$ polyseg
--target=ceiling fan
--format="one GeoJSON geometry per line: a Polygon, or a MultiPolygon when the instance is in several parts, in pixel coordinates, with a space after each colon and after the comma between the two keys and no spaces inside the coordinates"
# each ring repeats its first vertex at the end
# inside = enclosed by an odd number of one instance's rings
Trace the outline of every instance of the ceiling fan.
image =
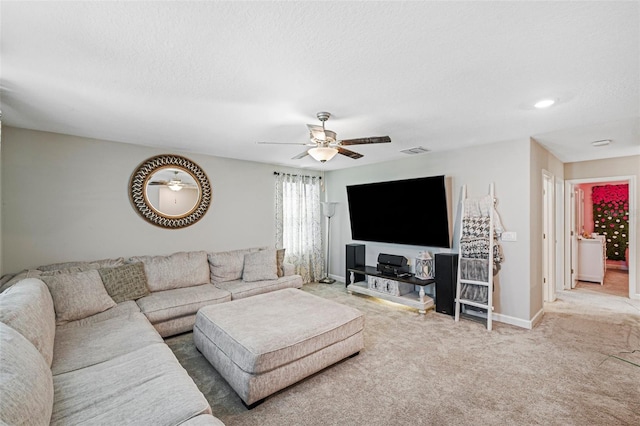
{"type": "Polygon", "coordinates": [[[188,187],[194,187],[196,186],[188,182],[184,182],[178,178],[178,171],[173,171],[174,175],[170,180],[161,180],[149,181],[149,185],[160,185],[167,186],[170,190],[175,191],[179,191],[183,188],[188,187]]]}
{"type": "Polygon", "coordinates": [[[321,162],[325,162],[331,159],[338,153],[354,159],[362,158],[363,155],[345,148],[345,146],[364,144],[388,143],[392,141],[389,136],[372,137],[352,139],[338,140],[336,133],[325,128],[325,123],[332,115],[328,112],[318,112],[317,117],[321,122],[322,126],[307,124],[310,134],[310,141],[306,143],[289,143],[267,142],[257,142],[261,144],[278,144],[311,146],[312,148],[308,149],[291,159],[300,159],[308,155],[321,162]]]}

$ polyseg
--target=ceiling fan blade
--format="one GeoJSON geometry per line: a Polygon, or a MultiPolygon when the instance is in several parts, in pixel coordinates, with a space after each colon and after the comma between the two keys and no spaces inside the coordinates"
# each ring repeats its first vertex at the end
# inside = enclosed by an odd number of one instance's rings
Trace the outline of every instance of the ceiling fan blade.
{"type": "Polygon", "coordinates": [[[168,182],[166,181],[151,181],[147,184],[152,185],[167,185],[168,182]]]}
{"type": "Polygon", "coordinates": [[[353,159],[358,159],[362,157],[363,157],[363,155],[353,151],[352,151],[339,146],[335,148],[338,150],[338,153],[344,155],[353,159]]]}
{"type": "Polygon", "coordinates": [[[382,136],[380,137],[373,137],[363,138],[351,139],[343,140],[338,143],[341,145],[349,145],[366,144],[387,143],[391,142],[390,136],[382,136]]]}
{"type": "Polygon", "coordinates": [[[284,143],[278,142],[267,142],[261,141],[259,142],[255,142],[258,144],[266,144],[285,145],[297,145],[312,146],[316,146],[316,144],[314,143],[290,143],[282,142],[284,143]]]}
{"type": "Polygon", "coordinates": [[[303,158],[308,155],[308,151],[305,151],[291,158],[293,159],[296,160],[294,159],[299,159],[303,158]]]}
{"type": "Polygon", "coordinates": [[[309,124],[307,124],[307,126],[313,138],[324,141],[325,139],[326,141],[326,136],[324,130],[325,129],[321,126],[309,124]]]}

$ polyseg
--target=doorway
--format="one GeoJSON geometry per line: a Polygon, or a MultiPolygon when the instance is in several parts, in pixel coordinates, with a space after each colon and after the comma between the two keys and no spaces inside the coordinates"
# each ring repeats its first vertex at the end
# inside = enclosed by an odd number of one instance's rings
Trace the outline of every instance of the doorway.
{"type": "Polygon", "coordinates": [[[634,175],[620,177],[592,178],[570,180],[566,182],[566,221],[568,228],[565,233],[565,248],[566,268],[564,289],[578,288],[600,293],[636,299],[640,299],[636,285],[636,278],[637,210],[635,197],[636,191],[634,175]],[[608,259],[598,259],[598,251],[606,250],[608,259]],[[619,201],[623,190],[626,190],[624,201],[619,201]]]}

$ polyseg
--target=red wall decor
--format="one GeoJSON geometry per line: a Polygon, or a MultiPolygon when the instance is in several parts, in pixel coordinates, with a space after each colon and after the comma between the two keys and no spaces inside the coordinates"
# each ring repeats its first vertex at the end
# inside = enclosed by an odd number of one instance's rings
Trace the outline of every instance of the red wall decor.
{"type": "Polygon", "coordinates": [[[607,244],[607,259],[614,260],[625,260],[625,252],[628,246],[629,212],[628,189],[628,184],[615,185],[593,186],[592,192],[594,228],[594,232],[605,236],[607,244]]]}

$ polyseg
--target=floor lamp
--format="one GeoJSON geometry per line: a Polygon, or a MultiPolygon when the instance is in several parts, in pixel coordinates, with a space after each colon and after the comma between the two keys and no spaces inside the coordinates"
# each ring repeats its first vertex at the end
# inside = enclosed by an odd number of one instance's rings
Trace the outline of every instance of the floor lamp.
{"type": "Polygon", "coordinates": [[[335,282],[335,280],[329,277],[329,266],[330,234],[330,225],[331,217],[335,214],[335,210],[336,202],[321,202],[323,215],[327,217],[327,230],[326,267],[326,274],[324,278],[318,281],[320,283],[327,284],[331,284],[335,282]]]}

